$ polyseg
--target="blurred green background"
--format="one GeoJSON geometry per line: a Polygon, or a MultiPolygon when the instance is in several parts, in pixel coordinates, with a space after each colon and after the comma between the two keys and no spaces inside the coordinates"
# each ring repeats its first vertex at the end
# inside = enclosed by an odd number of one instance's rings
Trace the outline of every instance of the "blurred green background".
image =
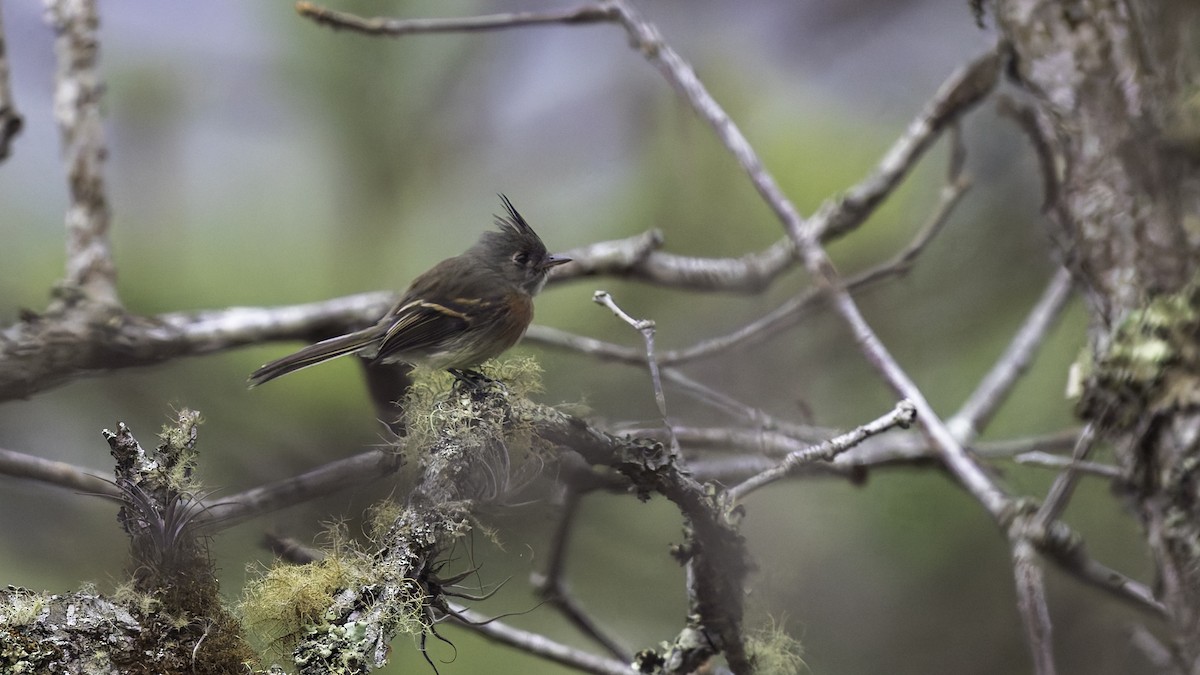
{"type": "MultiPolygon", "coordinates": [[[[403,286],[428,265],[469,246],[499,208],[495,193],[506,192],[554,250],[661,228],[671,252],[728,257],[759,250],[782,236],[780,226],[706,128],[612,26],[535,28],[487,34],[374,39],[322,29],[296,17],[289,2],[101,4],[114,249],[123,300],[136,313],[288,303],[403,286]]],[[[803,643],[812,673],[1028,673],[1006,545],[982,510],[936,471],[874,472],[864,487],[812,479],[777,485],[750,498],[744,527],[757,568],[747,606],[750,626],[782,625],[803,643]]],[[[765,0],[750,4],[664,1],[642,6],[736,120],[803,214],[865,175],[950,71],[994,38],[976,27],[965,3],[765,0]]],[[[0,408],[0,446],[108,471],[111,461],[99,430],[124,420],[146,445],[176,406],[201,410],[202,479],[220,495],[290,475],[380,442],[381,433],[353,362],[329,364],[247,392],[245,374],[297,345],[271,345],[88,379],[0,408]]],[[[977,186],[909,276],[861,296],[867,318],[941,413],[951,414],[1002,350],[1052,271],[1034,162],[1018,133],[986,104],[966,120],[969,170],[977,186]]],[[[51,33],[32,2],[3,5],[15,97],[27,125],[0,171],[0,324],[13,323],[20,308],[42,309],[62,269],[65,184],[50,108],[54,65],[51,33]]],[[[667,502],[595,494],[585,499],[570,553],[569,583],[600,622],[635,650],[672,638],[684,622],[683,574],[666,552],[680,537],[680,516],[667,502]]],[[[847,428],[882,414],[895,401],[862,361],[842,325],[823,314],[763,343],[687,367],[687,374],[785,419],[847,428]]],[[[125,549],[112,504],[0,476],[0,582],[58,592],[90,579],[106,590],[121,578],[125,549]]],[[[539,323],[635,346],[640,338],[589,300],[594,289],[610,290],[631,315],[656,319],[660,348],[681,347],[744,324],[806,287],[802,273],[790,273],[760,296],[694,294],[608,279],[554,285],[537,301],[539,323]]],[[[590,649],[554,612],[536,606],[525,579],[544,568],[556,508],[544,501],[491,514],[503,548],[477,536],[473,554],[489,584],[513,577],[497,597],[475,607],[484,613],[526,612],[505,621],[590,649]]],[[[1131,613],[1051,569],[1048,576],[1061,672],[1134,673],[1150,669],[1127,643],[1131,613]]],[[[644,371],[523,346],[546,369],[545,403],[585,402],[599,420],[655,422],[656,410],[644,371]]],[[[378,485],[244,523],[212,540],[227,596],[235,601],[251,567],[271,562],[257,542],[266,529],[311,542],[330,519],[357,520],[392,485],[378,485]]],[[[1005,438],[1057,431],[1073,423],[1063,391],[1067,367],[1083,343],[1085,317],[1073,306],[986,437],[1005,438]]],[[[926,221],[944,171],[946,148],[938,146],[909,183],[860,232],[831,246],[839,267],[851,273],[889,257],[926,221]]],[[[1150,569],[1136,526],[1105,485],[1088,479],[1066,515],[1102,561],[1145,580],[1150,569]]],[[[446,627],[458,650],[432,645],[442,673],[557,673],[565,670],[446,627]]],[[[554,2],[434,2],[337,4],[364,15],[443,16],[564,6],[554,2]]],[[[1017,492],[1041,497],[1053,475],[1005,464],[1004,480],[1017,492]]],[[[670,412],[681,423],[733,423],[669,390],[670,412]]],[[[401,639],[387,673],[426,667],[401,639]]]]}

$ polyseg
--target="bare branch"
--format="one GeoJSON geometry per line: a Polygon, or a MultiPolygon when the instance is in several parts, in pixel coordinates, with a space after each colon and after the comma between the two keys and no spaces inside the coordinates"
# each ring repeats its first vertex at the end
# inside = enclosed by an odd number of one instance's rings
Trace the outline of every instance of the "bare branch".
{"type": "Polygon", "coordinates": [[[1105,592],[1139,610],[1161,619],[1167,616],[1166,608],[1157,600],[1149,587],[1096,561],[1087,554],[1082,538],[1061,521],[1054,521],[1045,528],[1036,527],[1029,513],[1023,513],[1014,519],[1009,532],[1010,540],[1024,538],[1034,545],[1041,554],[1081,582],[1105,592]]]}
{"type": "Polygon", "coordinates": [[[67,237],[66,284],[80,290],[86,298],[104,304],[117,304],[116,275],[108,238],[110,215],[102,168],[107,152],[101,119],[100,102],[103,86],[98,71],[98,34],[99,20],[95,0],[46,0],[48,20],[56,33],[57,70],[54,109],[60,131],[68,177],[69,203],[66,219],[67,237]]]}
{"type": "Polygon", "coordinates": [[[319,24],[336,29],[344,29],[368,35],[397,36],[421,33],[470,32],[548,25],[591,23],[612,21],[611,11],[600,4],[589,4],[572,9],[550,12],[521,12],[459,18],[413,19],[373,18],[363,18],[350,13],[332,10],[307,2],[297,2],[295,11],[319,24]]]}
{"type": "Polygon", "coordinates": [[[262,538],[262,545],[279,559],[292,564],[301,565],[319,561],[325,558],[325,553],[321,550],[310,547],[292,538],[279,535],[268,531],[262,538]]]}
{"type": "MultiPolygon", "coordinates": [[[[681,443],[690,449],[704,449],[709,448],[739,451],[737,455],[689,460],[689,468],[698,479],[718,481],[724,483],[740,480],[777,466],[777,461],[771,457],[806,449],[809,443],[834,436],[814,427],[806,443],[806,437],[790,430],[787,434],[761,429],[678,427],[674,430],[681,443]]],[[[938,456],[919,435],[912,432],[881,437],[873,437],[837,456],[829,463],[809,464],[798,468],[793,477],[806,475],[833,476],[862,480],[866,470],[923,466],[936,463],[938,456]]],[[[1029,452],[1029,448],[1069,448],[1075,443],[1076,433],[1069,433],[982,443],[975,447],[980,456],[991,458],[1023,457],[1017,453],[1038,454],[1069,464],[1070,460],[1041,452],[1029,452]]],[[[657,430],[636,428],[622,431],[637,436],[656,436],[657,430]]]]}
{"type": "Polygon", "coordinates": [[[551,543],[550,555],[545,574],[531,574],[531,582],[540,597],[560,612],[565,618],[585,635],[603,647],[621,663],[632,663],[633,655],[613,637],[602,630],[570,592],[564,579],[568,544],[582,494],[568,484],[563,510],[559,517],[551,543]]]}
{"type": "Polygon", "coordinates": [[[751,492],[787,476],[799,466],[809,462],[831,460],[839,454],[860,443],[869,437],[877,435],[895,427],[907,428],[913,421],[916,413],[915,408],[907,401],[901,401],[890,413],[856,429],[818,445],[792,452],[777,466],[761,473],[728,490],[728,495],[732,500],[739,501],[751,492]]]}
{"type": "Polygon", "coordinates": [[[319,302],[273,308],[231,308],[222,310],[171,313],[153,317],[130,316],[117,309],[26,316],[24,320],[0,332],[0,401],[24,397],[58,386],[83,375],[154,364],[178,357],[206,354],[269,340],[310,340],[314,334],[327,334],[373,322],[384,313],[395,297],[390,293],[369,293],[319,302]]]}
{"type": "Polygon", "coordinates": [[[1056,477],[1045,499],[1034,517],[1034,528],[1046,529],[1052,521],[1057,520],[1065,509],[1078,478],[1077,468],[1079,463],[1086,460],[1097,439],[1096,424],[1088,423],[1083,429],[1079,436],[1070,461],[1063,473],[1056,477]]]}
{"type": "Polygon", "coordinates": [[[1059,453],[1071,450],[1076,444],[1080,430],[1076,428],[1061,431],[1043,435],[980,442],[974,445],[975,450],[982,456],[990,458],[995,457],[1011,457],[1018,456],[1022,453],[1036,454],[1059,453]]]}
{"type": "Polygon", "coordinates": [[[83,468],[64,462],[50,460],[6,449],[0,449],[0,474],[25,479],[30,479],[65,488],[82,492],[117,497],[121,494],[120,490],[112,483],[83,468]]]}
{"type": "Polygon", "coordinates": [[[1116,479],[1121,477],[1122,473],[1118,467],[1110,465],[1087,461],[1076,461],[1070,458],[1039,451],[1034,451],[1017,455],[1014,459],[1017,464],[1055,469],[1073,469],[1081,473],[1091,474],[1100,477],[1110,479],[1116,479]]]}
{"type": "Polygon", "coordinates": [[[212,353],[239,346],[270,341],[293,340],[310,340],[314,334],[339,331],[348,327],[368,324],[377,320],[395,302],[396,294],[389,292],[369,292],[316,302],[276,307],[233,307],[220,310],[170,313],[151,318],[143,328],[148,341],[181,343],[189,355],[212,353]]]}
{"type": "Polygon", "coordinates": [[[636,330],[640,332],[645,343],[646,354],[645,358],[649,371],[656,401],[664,426],[670,436],[672,449],[677,451],[678,443],[674,440],[667,411],[665,395],[659,370],[659,364],[655,354],[655,323],[651,320],[639,320],[635,319],[622,310],[607,291],[596,291],[593,296],[594,302],[605,306],[619,318],[636,330]]]}
{"type": "Polygon", "coordinates": [[[1064,310],[1072,294],[1073,282],[1071,274],[1064,268],[1060,268],[1051,280],[1040,298],[1002,355],[958,412],[947,421],[947,425],[956,431],[961,439],[969,443],[978,433],[984,429],[1018,380],[1028,368],[1038,350],[1064,310]]]}
{"type": "Polygon", "coordinates": [[[363,485],[395,473],[402,464],[397,453],[386,449],[375,449],[350,457],[328,463],[297,476],[276,481],[216,500],[206,507],[204,517],[211,520],[215,526],[226,527],[246,519],[308,501],[352,486],[363,485]]]}
{"type": "Polygon", "coordinates": [[[733,155],[761,196],[774,211],[803,258],[805,267],[832,300],[835,310],[850,327],[866,359],[900,396],[911,401],[930,441],[956,478],[996,519],[1004,516],[1010,499],[962,447],[869,326],[846,289],[819,239],[826,233],[850,227],[865,218],[900,181],[938,132],[989,93],[1000,70],[1002,48],[997,46],[952,76],[881,162],[875,173],[853,190],[838,205],[824,210],[807,224],[767,170],[743,134],[697,78],[693,69],[663,40],[655,27],[641,19],[625,0],[611,0],[618,11],[618,21],[629,33],[632,43],[709,125],[728,152],[733,155]]]}
{"type": "MultiPolygon", "coordinates": [[[[676,426],[673,430],[680,443],[690,449],[697,450],[705,449],[730,450],[759,455],[766,461],[768,467],[778,466],[778,459],[804,452],[813,448],[813,442],[824,442],[825,439],[807,442],[792,435],[760,428],[754,429],[722,427],[704,427],[676,426]]],[[[651,429],[636,428],[621,431],[637,436],[655,435],[655,430],[651,429]]],[[[835,439],[827,437],[831,441],[835,439]]]]}
{"type": "Polygon", "coordinates": [[[457,624],[495,642],[517,648],[523,651],[584,672],[600,675],[629,675],[635,671],[627,663],[592,655],[554,641],[539,634],[515,628],[457,604],[451,603],[452,617],[457,624]]]}
{"type": "Polygon", "coordinates": [[[1031,544],[1023,539],[1013,543],[1012,554],[1018,600],[1018,606],[1034,656],[1034,672],[1038,675],[1054,675],[1055,671],[1052,638],[1052,628],[1047,601],[1043,574],[1036,560],[1036,555],[1031,544]]]}
{"type": "MultiPolygon", "coordinates": [[[[764,339],[798,323],[823,299],[819,292],[810,290],[791,298],[764,316],[728,334],[708,339],[685,348],[666,351],[659,356],[662,365],[676,365],[711,356],[730,348],[744,346],[764,339]]],[[[938,203],[930,219],[909,245],[887,262],[865,271],[847,280],[846,287],[850,292],[858,292],[881,280],[907,273],[919,255],[942,229],[956,206],[969,188],[970,182],[953,171],[949,180],[941,191],[938,203]]]]}
{"type": "Polygon", "coordinates": [[[585,336],[578,335],[553,327],[535,324],[529,327],[523,340],[527,343],[573,351],[603,360],[616,361],[633,365],[644,364],[644,352],[627,346],[616,344],[585,336]]]}
{"type": "Polygon", "coordinates": [[[1131,627],[1130,642],[1131,646],[1144,656],[1157,671],[1169,675],[1186,675],[1190,670],[1180,663],[1175,654],[1144,626],[1136,624],[1131,627]]]}
{"type": "Polygon", "coordinates": [[[765,249],[735,258],[708,258],[677,255],[659,250],[664,238],[658,229],[630,239],[599,243],[564,252],[574,261],[552,271],[551,281],[601,274],[638,279],[661,286],[700,291],[755,293],[765,290],[781,274],[795,266],[797,259],[792,242],[785,237],[765,249]]]}
{"type": "MultiPolygon", "coordinates": [[[[904,133],[891,147],[869,177],[851,188],[840,199],[825,203],[810,220],[808,236],[817,241],[837,236],[860,225],[895,190],[942,131],[953,126],[956,120],[990,93],[995,86],[1002,63],[1002,46],[996,45],[992,49],[956,71],[946,80],[921,112],[910,124],[904,133]]],[[[962,146],[956,145],[952,153],[951,174],[960,169],[961,163],[953,160],[962,146]]]]}
{"type": "Polygon", "coordinates": [[[23,120],[14,103],[10,86],[9,69],[5,46],[5,40],[3,20],[0,15],[0,161],[5,160],[10,154],[12,141],[19,133],[23,126],[23,120]]]}

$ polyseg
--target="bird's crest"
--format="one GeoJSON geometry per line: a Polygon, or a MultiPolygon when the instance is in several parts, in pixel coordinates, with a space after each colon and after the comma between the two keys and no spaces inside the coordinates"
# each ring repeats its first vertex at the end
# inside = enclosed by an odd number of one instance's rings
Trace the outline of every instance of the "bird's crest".
{"type": "Polygon", "coordinates": [[[509,231],[520,235],[538,237],[531,227],[515,208],[511,202],[502,192],[499,196],[507,212],[507,216],[495,216],[495,223],[502,230],[509,231]]]}

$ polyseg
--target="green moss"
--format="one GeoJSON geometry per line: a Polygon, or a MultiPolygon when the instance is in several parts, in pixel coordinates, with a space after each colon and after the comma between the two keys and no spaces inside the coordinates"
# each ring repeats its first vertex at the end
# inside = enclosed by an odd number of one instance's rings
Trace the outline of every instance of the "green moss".
{"type": "Polygon", "coordinates": [[[804,647],[781,627],[772,622],[770,626],[766,626],[749,635],[747,641],[747,650],[756,672],[765,675],[796,675],[807,667],[802,658],[804,647]]]}
{"type": "Polygon", "coordinates": [[[313,625],[322,623],[322,617],[336,592],[351,585],[362,576],[361,570],[354,569],[353,563],[334,554],[320,561],[303,565],[278,565],[268,570],[257,579],[248,584],[238,610],[249,626],[269,637],[271,643],[282,650],[290,649],[313,625]]]}
{"type": "MultiPolygon", "coordinates": [[[[277,564],[248,584],[238,609],[249,627],[263,635],[273,647],[281,652],[290,651],[302,637],[311,642],[315,636],[326,634],[337,638],[340,643],[355,642],[355,627],[347,623],[331,623],[327,613],[335,597],[341,590],[369,585],[383,576],[378,569],[372,570],[370,556],[364,552],[348,548],[328,555],[320,561],[302,565],[277,564]]],[[[412,602],[401,603],[404,607],[388,607],[396,632],[417,635],[427,630],[428,624],[424,617],[422,600],[415,584],[404,584],[412,593],[412,602]]]]}
{"type": "Polygon", "coordinates": [[[40,616],[46,607],[46,596],[39,593],[11,595],[9,604],[0,609],[0,625],[6,625],[12,627],[18,627],[30,624],[40,616]]]}
{"type": "Polygon", "coordinates": [[[1084,353],[1074,365],[1068,392],[1080,396],[1076,411],[1085,419],[1101,418],[1119,427],[1127,426],[1147,415],[1200,404],[1200,277],[1176,293],[1157,296],[1138,309],[1130,312],[1112,331],[1106,348],[1099,354],[1084,353]]]}
{"type": "Polygon", "coordinates": [[[451,376],[443,372],[413,371],[413,384],[404,403],[405,436],[398,442],[403,452],[423,465],[428,473],[441,472],[443,467],[461,478],[457,480],[459,493],[449,497],[489,501],[501,500],[519,490],[539,475],[553,447],[534,436],[532,420],[518,413],[509,415],[509,407],[518,408],[527,396],[541,390],[540,367],[532,358],[513,358],[502,361],[489,361],[479,370],[494,381],[482,391],[456,384],[451,376]]]}
{"type": "Polygon", "coordinates": [[[203,421],[199,412],[185,408],[178,411],[175,420],[171,423],[163,425],[159,435],[158,455],[165,471],[164,478],[170,487],[180,493],[195,493],[199,488],[192,476],[196,463],[196,452],[195,447],[198,430],[203,421]]]}

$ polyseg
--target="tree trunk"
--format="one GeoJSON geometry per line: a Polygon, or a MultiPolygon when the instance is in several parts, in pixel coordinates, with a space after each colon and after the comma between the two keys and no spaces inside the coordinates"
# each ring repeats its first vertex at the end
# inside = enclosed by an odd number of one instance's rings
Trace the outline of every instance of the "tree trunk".
{"type": "Polygon", "coordinates": [[[997,0],[997,22],[1013,48],[1013,75],[1032,97],[1032,127],[1048,171],[1046,204],[1057,249],[1083,289],[1091,319],[1088,354],[1077,365],[1078,412],[1114,444],[1157,566],[1157,593],[1169,610],[1178,665],[1183,672],[1200,673],[1200,446],[1200,375],[1197,264],[1200,235],[1200,4],[1192,0],[1133,2],[1122,0],[997,0]]]}

